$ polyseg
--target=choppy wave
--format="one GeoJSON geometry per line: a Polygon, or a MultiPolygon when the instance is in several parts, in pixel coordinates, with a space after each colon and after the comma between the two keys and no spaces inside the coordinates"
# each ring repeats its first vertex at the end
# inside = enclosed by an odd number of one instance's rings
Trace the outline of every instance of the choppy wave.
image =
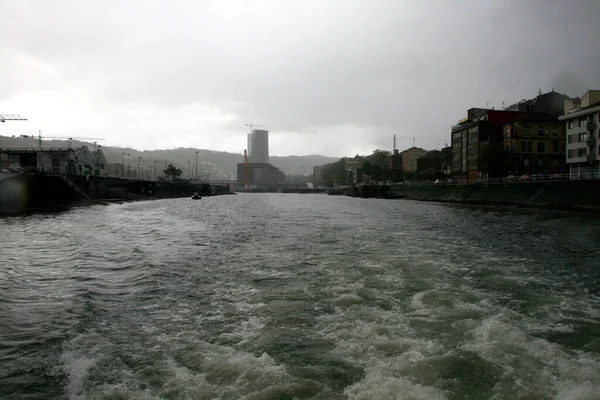
{"type": "Polygon", "coordinates": [[[597,399],[600,386],[600,222],[579,214],[528,212],[396,201],[352,199],[314,195],[256,195],[204,199],[201,203],[180,199],[76,209],[65,213],[2,219],[0,228],[0,398],[137,399],[270,399],[293,398],[332,399],[452,399],[475,398],[597,399]]]}

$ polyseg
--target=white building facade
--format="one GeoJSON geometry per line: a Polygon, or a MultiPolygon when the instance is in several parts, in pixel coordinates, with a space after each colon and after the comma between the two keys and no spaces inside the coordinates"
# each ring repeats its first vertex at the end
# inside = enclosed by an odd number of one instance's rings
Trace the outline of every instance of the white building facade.
{"type": "Polygon", "coordinates": [[[565,110],[566,114],[559,117],[559,120],[566,122],[566,160],[571,178],[600,178],[600,102],[595,102],[591,104],[586,99],[587,94],[583,97],[581,107],[575,107],[565,110]]]}

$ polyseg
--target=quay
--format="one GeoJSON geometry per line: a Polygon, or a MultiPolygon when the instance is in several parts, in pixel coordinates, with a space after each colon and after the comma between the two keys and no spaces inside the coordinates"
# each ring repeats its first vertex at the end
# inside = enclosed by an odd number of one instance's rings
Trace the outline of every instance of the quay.
{"type": "Polygon", "coordinates": [[[183,181],[153,181],[129,179],[111,177],[70,175],[36,172],[9,172],[0,174],[0,215],[16,215],[24,213],[64,207],[74,204],[102,204],[111,202],[134,201],[168,198],[187,197],[197,192],[203,197],[223,195],[231,193],[229,185],[217,182],[191,180],[183,181]]]}

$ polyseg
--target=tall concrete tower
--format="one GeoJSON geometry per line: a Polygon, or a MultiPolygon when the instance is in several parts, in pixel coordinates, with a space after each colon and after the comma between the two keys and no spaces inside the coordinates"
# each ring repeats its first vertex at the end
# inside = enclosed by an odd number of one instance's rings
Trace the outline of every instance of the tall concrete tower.
{"type": "Polygon", "coordinates": [[[255,129],[248,136],[248,157],[250,163],[269,163],[269,150],[268,135],[268,131],[255,129]]]}

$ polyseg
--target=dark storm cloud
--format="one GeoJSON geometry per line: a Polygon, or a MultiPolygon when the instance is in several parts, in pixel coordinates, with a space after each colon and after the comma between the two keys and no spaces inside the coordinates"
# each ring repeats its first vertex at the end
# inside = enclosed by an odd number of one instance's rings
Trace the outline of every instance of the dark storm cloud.
{"type": "MultiPolygon", "coordinates": [[[[170,124],[186,144],[202,147],[204,142],[225,149],[243,140],[244,123],[253,122],[267,125],[274,134],[284,134],[291,139],[278,144],[273,153],[309,153],[340,146],[338,156],[358,148],[366,152],[375,147],[390,146],[392,135],[420,138],[419,145],[431,148],[443,144],[451,125],[464,116],[466,108],[487,105],[496,107],[534,96],[539,88],[577,95],[587,88],[600,88],[600,78],[596,72],[600,51],[597,41],[599,9],[596,1],[423,1],[247,1],[160,2],[156,1],[134,2],[4,2],[3,7],[10,19],[0,27],[0,42],[5,62],[0,71],[13,77],[0,97],[3,107],[15,96],[40,89],[59,92],[73,87],[91,103],[86,113],[112,114],[111,124],[95,120],[95,124],[114,131],[120,139],[144,137],[146,147],[162,144],[170,124]],[[179,123],[157,124],[139,122],[160,114],[175,118],[186,115],[179,123]],[[302,138],[310,130],[317,133],[310,142],[302,138]],[[192,133],[206,128],[203,135],[194,140],[192,133]]],[[[85,129],[86,117],[70,124],[68,129],[85,129]]],[[[408,138],[400,147],[413,145],[408,138]]]]}

